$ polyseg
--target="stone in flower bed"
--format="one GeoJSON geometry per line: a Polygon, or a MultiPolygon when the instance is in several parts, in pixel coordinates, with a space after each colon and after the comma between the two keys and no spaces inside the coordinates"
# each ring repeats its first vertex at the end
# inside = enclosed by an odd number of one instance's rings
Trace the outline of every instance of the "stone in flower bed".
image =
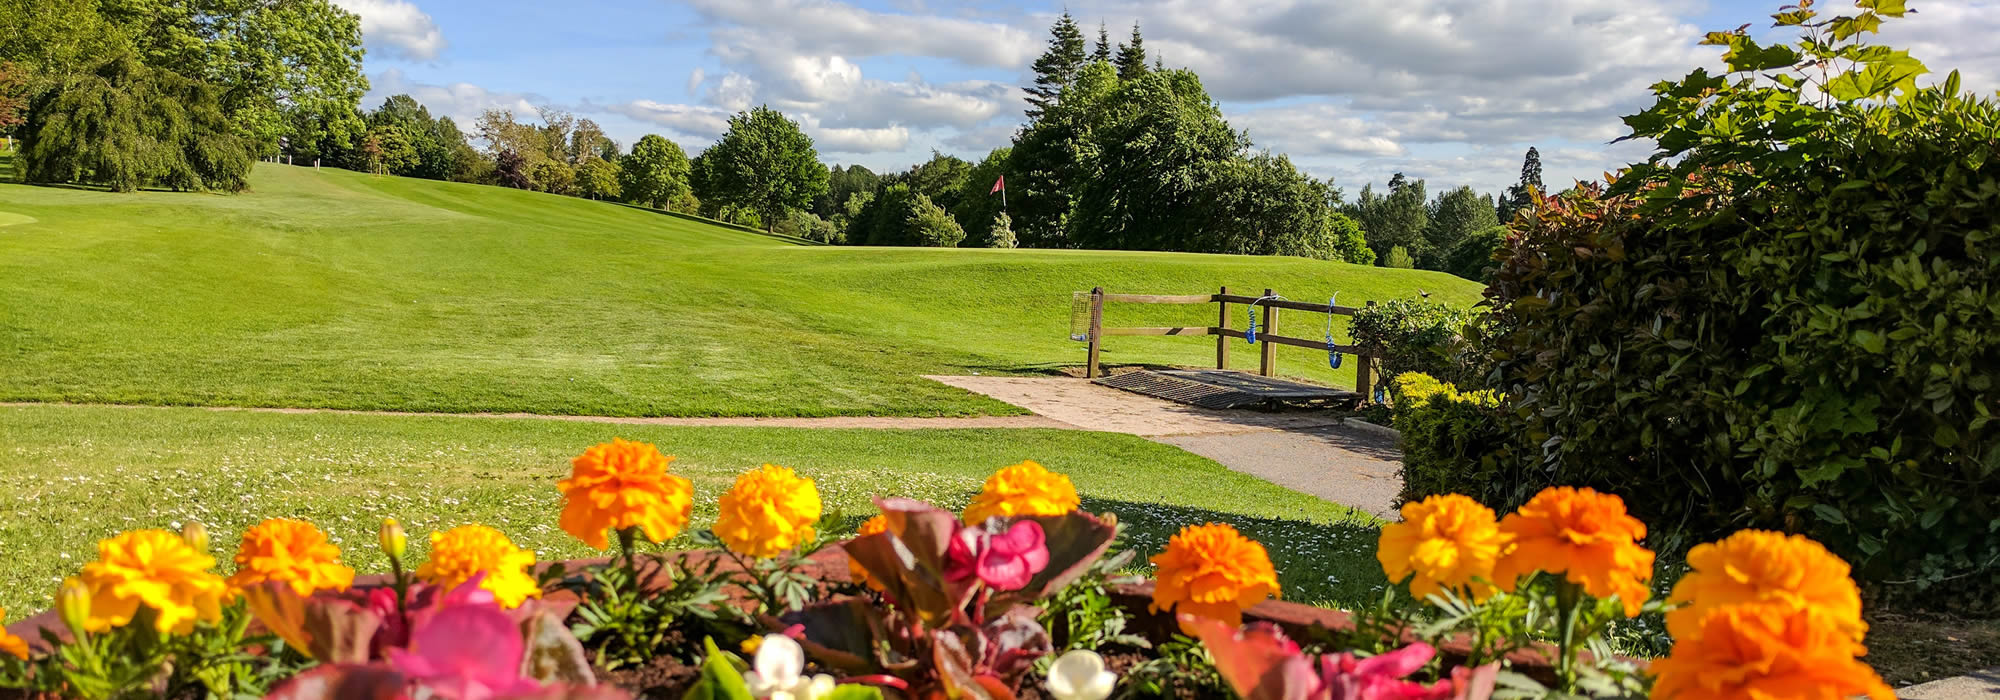
{"type": "Polygon", "coordinates": [[[1278,602],[1282,587],[1262,545],[1221,524],[1189,524],[1152,558],[1154,582],[1114,581],[1135,552],[1106,560],[1118,541],[1116,519],[1082,512],[1070,479],[1031,462],[1000,469],[962,514],[908,499],[884,498],[856,537],[835,544],[818,531],[822,505],[812,479],[773,464],[745,473],[718,499],[721,515],[711,531],[685,534],[695,492],[653,445],[616,441],[585,450],[563,481],[562,529],[615,557],[542,566],[498,529],[472,524],[433,534],[427,560],[407,563],[407,534],[387,520],[378,543],[393,566],[387,576],[357,576],[319,529],[304,521],[269,520],[244,533],[225,579],[202,529],[130,531],[100,542],[98,558],[60,586],[57,610],[0,635],[0,685],[28,694],[98,698],[268,695],[277,698],[585,698],[656,697],[826,699],[1207,696],[1235,693],[1246,698],[1475,700],[1488,697],[1827,698],[1891,694],[1864,662],[1859,593],[1840,559],[1806,538],[1750,530],[1692,550],[1689,571],[1666,601],[1649,599],[1653,554],[1640,544],[1647,530],[1617,498],[1586,489],[1550,488],[1505,518],[1461,495],[1436,496],[1403,507],[1403,521],[1384,527],[1377,555],[1391,579],[1407,582],[1419,601],[1362,616],[1278,602]],[[1670,656],[1646,668],[1610,655],[1604,634],[1616,622],[1661,611],[1677,641],[1670,656]],[[642,546],[685,536],[699,547],[678,553],[641,553],[642,546]]]}

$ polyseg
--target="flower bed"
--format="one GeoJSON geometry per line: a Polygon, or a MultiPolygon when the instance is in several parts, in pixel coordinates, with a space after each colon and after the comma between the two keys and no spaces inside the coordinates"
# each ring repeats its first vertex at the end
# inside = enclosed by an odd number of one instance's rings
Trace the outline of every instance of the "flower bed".
{"type": "Polygon", "coordinates": [[[884,498],[854,538],[833,542],[817,530],[822,513],[816,484],[790,469],[770,465],[744,474],[718,500],[721,513],[712,530],[685,534],[695,493],[652,445],[613,441],[578,455],[563,491],[562,529],[615,557],[540,565],[495,529],[473,524],[431,534],[427,559],[408,562],[407,535],[386,520],[378,544],[393,564],[391,573],[358,577],[314,525],[271,519],[243,534],[228,578],[217,574],[205,531],[134,530],[100,542],[99,557],[60,587],[57,608],[0,634],[0,684],[26,693],[85,697],[178,696],[533,698],[694,697],[712,698],[1123,697],[1481,698],[1494,696],[1825,697],[1889,694],[1860,656],[1860,599],[1843,563],[1807,539],[1750,531],[1696,549],[1669,601],[1649,600],[1652,553],[1639,545],[1646,531],[1615,496],[1554,487],[1505,518],[1463,496],[1436,496],[1403,508],[1404,521],[1384,527],[1377,558],[1415,598],[1355,614],[1286,603],[1265,549],[1224,524],[1190,524],[1153,557],[1155,581],[1122,578],[1139,553],[1118,550],[1116,519],[1082,512],[1070,480],[1031,462],[1000,469],[962,514],[908,499],[884,498]],[[1645,610],[1663,611],[1678,644],[1649,670],[1609,653],[1605,631],[1645,610]],[[642,553],[643,547],[690,536],[694,550],[642,553]]]}

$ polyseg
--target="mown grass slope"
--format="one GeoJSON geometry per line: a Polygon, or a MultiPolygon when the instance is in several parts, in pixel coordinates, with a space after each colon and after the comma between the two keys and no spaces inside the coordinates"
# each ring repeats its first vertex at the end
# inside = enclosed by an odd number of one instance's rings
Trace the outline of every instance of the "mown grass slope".
{"type": "MultiPolygon", "coordinates": [[[[128,194],[4,184],[0,193],[0,400],[632,415],[946,415],[1017,412],[1009,406],[928,382],[919,374],[1033,372],[1082,363],[1082,345],[1067,340],[1071,292],[1099,285],[1118,292],[1199,293],[1224,285],[1320,301],[1337,291],[1343,304],[1432,293],[1434,299],[1470,304],[1478,287],[1447,275],[1283,258],[1128,252],[817,247],[613,204],[499,188],[263,164],[253,173],[253,192],[233,196],[156,192],[128,194]]],[[[1112,338],[1105,362],[1211,363],[1213,343],[1187,338],[1112,338]]],[[[1214,306],[1113,307],[1106,322],[1113,325],[1212,324],[1214,306]]],[[[1353,362],[1336,375],[1321,354],[1289,347],[1279,351],[1287,373],[1351,386],[1353,362]]],[[[1323,325],[1294,314],[1282,331],[1318,338],[1323,325]]],[[[1254,366],[1254,352],[1238,351],[1241,366],[1254,366]]]]}

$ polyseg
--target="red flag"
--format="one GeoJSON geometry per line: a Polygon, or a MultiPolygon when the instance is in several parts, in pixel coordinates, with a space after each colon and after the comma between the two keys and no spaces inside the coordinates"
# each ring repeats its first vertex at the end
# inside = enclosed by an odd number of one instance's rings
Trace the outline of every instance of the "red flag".
{"type": "Polygon", "coordinates": [[[1004,175],[1001,175],[996,181],[989,193],[989,195],[995,193],[1000,192],[1004,190],[1004,175]]]}

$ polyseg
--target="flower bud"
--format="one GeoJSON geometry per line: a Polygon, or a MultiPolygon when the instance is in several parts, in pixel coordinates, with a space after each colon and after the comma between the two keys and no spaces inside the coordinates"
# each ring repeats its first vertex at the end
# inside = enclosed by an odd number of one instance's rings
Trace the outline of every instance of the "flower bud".
{"type": "Polygon", "coordinates": [[[392,518],[384,518],[378,534],[378,543],[384,553],[393,559],[400,559],[407,553],[408,537],[403,528],[392,518]]]}
{"type": "Polygon", "coordinates": [[[209,552],[210,538],[205,528],[199,521],[189,521],[181,530],[182,539],[191,547],[198,552],[205,553],[209,552]]]}
{"type": "Polygon", "coordinates": [[[59,617],[78,639],[84,636],[90,613],[91,601],[90,591],[76,577],[64,578],[59,588],[56,603],[59,617]]]}

